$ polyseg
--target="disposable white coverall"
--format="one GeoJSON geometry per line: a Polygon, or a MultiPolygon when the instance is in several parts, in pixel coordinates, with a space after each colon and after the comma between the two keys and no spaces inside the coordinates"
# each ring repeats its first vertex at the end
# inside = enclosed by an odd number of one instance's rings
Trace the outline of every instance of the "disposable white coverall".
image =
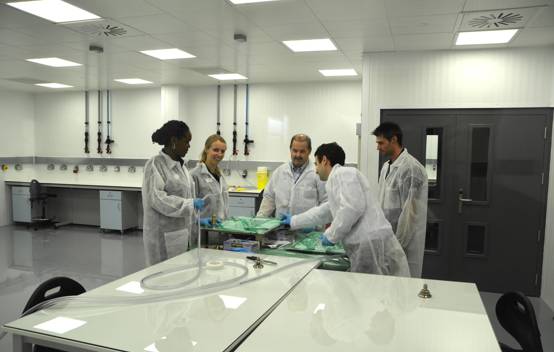
{"type": "Polygon", "coordinates": [[[412,277],[421,277],[423,263],[427,218],[428,182],[425,168],[405,149],[392,164],[384,163],[380,173],[378,199],[386,218],[390,222],[398,240],[406,254],[412,277]]]}
{"type": "Polygon", "coordinates": [[[351,264],[350,271],[377,274],[400,276],[410,276],[405,254],[393,233],[391,227],[370,190],[368,180],[356,169],[335,164],[326,183],[327,202],[306,212],[291,218],[291,229],[297,229],[322,224],[331,223],[330,227],[326,229],[324,234],[333,244],[341,241],[350,260],[351,264]]]}
{"type": "Polygon", "coordinates": [[[292,163],[290,162],[281,165],[273,172],[269,182],[265,188],[262,201],[257,216],[260,217],[269,217],[273,216],[278,217],[283,214],[289,214],[293,215],[302,213],[326,201],[325,182],[321,181],[315,172],[315,168],[309,160],[304,170],[296,182],[292,170],[292,163]]]}
{"type": "Polygon", "coordinates": [[[228,217],[229,201],[228,187],[224,177],[221,175],[218,182],[210,172],[205,164],[201,162],[190,172],[195,184],[196,196],[199,198],[204,198],[208,196],[206,200],[205,206],[200,213],[200,217],[212,218],[210,217],[215,214],[220,219],[224,219],[228,217]]]}
{"type": "Polygon", "coordinates": [[[194,210],[193,201],[195,197],[194,183],[186,167],[182,166],[179,161],[172,160],[167,154],[162,152],[151,158],[145,165],[142,190],[143,212],[143,239],[145,250],[146,264],[150,266],[187,251],[190,237],[193,226],[194,210]]]}

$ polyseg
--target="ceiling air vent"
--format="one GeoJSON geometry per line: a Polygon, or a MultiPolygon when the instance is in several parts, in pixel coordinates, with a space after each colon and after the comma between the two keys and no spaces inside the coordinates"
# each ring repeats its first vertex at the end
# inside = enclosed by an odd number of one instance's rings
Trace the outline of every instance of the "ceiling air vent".
{"type": "Polygon", "coordinates": [[[523,28],[534,15],[536,14],[540,7],[527,7],[529,8],[507,9],[502,9],[474,12],[465,12],[459,30],[460,31],[493,30],[498,29],[516,29],[523,28]]]}
{"type": "Polygon", "coordinates": [[[138,31],[128,26],[109,19],[104,19],[100,20],[68,23],[62,24],[70,29],[91,37],[101,37],[114,38],[132,35],[142,34],[138,31]]]}
{"type": "Polygon", "coordinates": [[[522,14],[511,12],[506,13],[502,12],[498,14],[492,14],[480,16],[473,19],[469,21],[469,25],[477,29],[491,29],[502,28],[513,25],[519,23],[523,22],[523,18],[522,14]]]}

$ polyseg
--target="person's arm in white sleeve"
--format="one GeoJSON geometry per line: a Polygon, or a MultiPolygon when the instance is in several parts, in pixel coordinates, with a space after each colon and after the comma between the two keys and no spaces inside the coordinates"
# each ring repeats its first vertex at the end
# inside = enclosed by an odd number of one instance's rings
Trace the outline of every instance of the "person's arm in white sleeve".
{"type": "Polygon", "coordinates": [[[193,199],[187,199],[172,195],[168,195],[164,189],[165,183],[154,162],[152,163],[149,175],[144,176],[150,178],[147,182],[146,190],[152,207],[157,211],[162,214],[169,217],[180,217],[189,216],[193,210],[193,199]]]}
{"type": "Polygon", "coordinates": [[[355,173],[346,173],[340,175],[340,179],[334,180],[333,185],[339,193],[339,207],[332,222],[330,227],[324,232],[329,241],[336,243],[344,239],[350,232],[352,228],[365,212],[366,208],[364,192],[355,173]]]}
{"type": "MultiPolygon", "coordinates": [[[[260,207],[256,216],[259,217],[270,217],[276,209],[275,200],[275,195],[273,187],[273,182],[274,178],[271,178],[264,190],[263,198],[260,207]]],[[[278,214],[275,215],[278,216],[278,214]]]]}
{"type": "Polygon", "coordinates": [[[332,220],[332,215],[329,204],[326,202],[318,206],[310,209],[303,213],[298,215],[292,216],[290,225],[291,229],[296,229],[313,227],[315,226],[329,224],[332,220]]]}
{"type": "Polygon", "coordinates": [[[416,170],[408,170],[407,174],[402,176],[402,181],[399,188],[402,210],[399,217],[396,231],[396,235],[399,242],[404,247],[409,243],[416,232],[416,228],[422,217],[426,217],[423,213],[424,211],[426,215],[427,201],[426,194],[427,190],[425,186],[427,181],[424,175],[420,175],[416,170]]]}
{"type": "MultiPolygon", "coordinates": [[[[319,206],[319,204],[321,204],[325,203],[327,200],[327,195],[325,187],[325,182],[318,179],[316,179],[317,200],[319,206]]],[[[319,176],[316,177],[319,178],[319,176]]]]}

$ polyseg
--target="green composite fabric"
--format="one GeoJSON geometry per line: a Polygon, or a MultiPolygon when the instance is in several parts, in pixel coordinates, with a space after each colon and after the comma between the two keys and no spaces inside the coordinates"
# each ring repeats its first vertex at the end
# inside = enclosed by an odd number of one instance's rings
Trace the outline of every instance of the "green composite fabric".
{"type": "Polygon", "coordinates": [[[238,217],[233,217],[223,220],[220,225],[213,227],[203,227],[207,230],[220,232],[237,234],[256,235],[264,235],[278,228],[281,224],[280,220],[273,218],[266,218],[250,217],[236,216],[238,217]]]}
{"type": "Polygon", "coordinates": [[[282,247],[280,247],[289,251],[293,251],[312,254],[345,254],[345,251],[341,243],[338,243],[333,246],[323,246],[320,239],[322,232],[313,231],[303,236],[298,234],[295,242],[282,247]]]}

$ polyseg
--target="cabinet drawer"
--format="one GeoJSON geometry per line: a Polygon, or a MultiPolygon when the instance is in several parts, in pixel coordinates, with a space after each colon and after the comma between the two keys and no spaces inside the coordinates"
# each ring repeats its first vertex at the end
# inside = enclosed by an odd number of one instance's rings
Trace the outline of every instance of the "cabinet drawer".
{"type": "Polygon", "coordinates": [[[115,200],[121,200],[122,198],[122,192],[120,191],[111,191],[101,190],[100,193],[100,199],[115,200]]]}
{"type": "Polygon", "coordinates": [[[250,207],[254,208],[255,206],[255,198],[251,197],[236,197],[233,196],[229,197],[229,206],[232,207],[250,207]]]}

